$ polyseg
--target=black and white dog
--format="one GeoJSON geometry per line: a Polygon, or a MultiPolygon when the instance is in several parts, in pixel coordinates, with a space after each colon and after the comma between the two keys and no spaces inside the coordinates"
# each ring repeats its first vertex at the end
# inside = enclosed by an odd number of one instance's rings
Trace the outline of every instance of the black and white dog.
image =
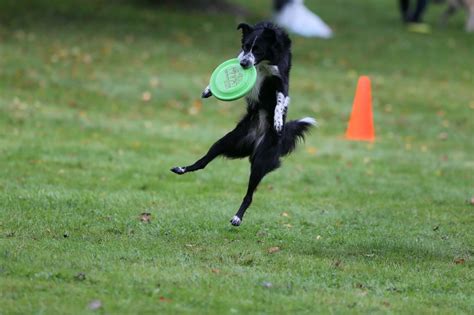
{"type": "MultiPolygon", "coordinates": [[[[281,29],[269,22],[262,22],[253,26],[243,23],[238,25],[238,29],[242,29],[242,50],[238,56],[241,66],[245,68],[255,65],[257,70],[257,82],[246,98],[247,102],[247,113],[232,131],[212,145],[207,154],[193,164],[185,167],[175,167],[170,170],[178,175],[202,169],[215,158],[220,155],[230,158],[240,158],[249,157],[251,165],[251,172],[247,192],[239,209],[230,222],[235,226],[240,226],[245,212],[251,203],[254,192],[264,176],[280,166],[280,158],[291,153],[294,149],[298,140],[304,138],[304,133],[317,122],[312,118],[305,118],[295,121],[285,122],[289,103],[289,75],[291,64],[291,42],[287,34],[281,29]]],[[[202,98],[209,98],[212,94],[208,86],[202,93],[202,98]]]]}

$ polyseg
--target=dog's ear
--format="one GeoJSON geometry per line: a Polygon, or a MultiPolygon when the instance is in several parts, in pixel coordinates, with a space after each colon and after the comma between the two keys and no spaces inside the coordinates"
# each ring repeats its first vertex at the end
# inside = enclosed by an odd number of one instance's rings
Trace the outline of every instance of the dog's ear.
{"type": "Polygon", "coordinates": [[[253,31],[253,27],[250,25],[246,23],[241,23],[237,26],[237,30],[241,29],[242,31],[243,38],[245,37],[253,31]]]}

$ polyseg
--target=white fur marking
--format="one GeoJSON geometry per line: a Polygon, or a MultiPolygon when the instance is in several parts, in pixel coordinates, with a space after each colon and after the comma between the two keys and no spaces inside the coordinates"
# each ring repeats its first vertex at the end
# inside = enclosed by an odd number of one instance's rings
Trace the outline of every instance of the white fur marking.
{"type": "Polygon", "coordinates": [[[239,62],[246,61],[248,61],[251,65],[255,65],[255,57],[252,52],[244,53],[244,51],[242,51],[238,56],[238,58],[239,62]]]}
{"type": "Polygon", "coordinates": [[[283,127],[283,118],[285,111],[286,98],[285,97],[282,92],[277,92],[277,103],[275,107],[274,116],[274,126],[275,130],[279,133],[282,131],[283,127]]]}
{"type": "Polygon", "coordinates": [[[241,223],[241,219],[239,217],[235,216],[234,216],[231,221],[232,225],[239,226],[241,223]]]}
{"type": "Polygon", "coordinates": [[[274,117],[274,124],[275,130],[279,133],[283,130],[284,120],[284,118],[287,112],[290,101],[290,97],[288,96],[285,97],[283,93],[279,92],[277,92],[277,104],[275,108],[274,117]]]}
{"type": "Polygon", "coordinates": [[[262,84],[266,77],[274,75],[275,76],[280,76],[280,73],[278,67],[274,65],[270,65],[269,66],[268,61],[263,61],[256,66],[257,72],[257,80],[254,86],[247,96],[247,98],[250,104],[257,102],[262,84]]]}
{"type": "Polygon", "coordinates": [[[318,124],[316,120],[314,118],[310,117],[306,117],[299,120],[299,122],[301,122],[313,125],[314,126],[318,126],[318,124]]]}

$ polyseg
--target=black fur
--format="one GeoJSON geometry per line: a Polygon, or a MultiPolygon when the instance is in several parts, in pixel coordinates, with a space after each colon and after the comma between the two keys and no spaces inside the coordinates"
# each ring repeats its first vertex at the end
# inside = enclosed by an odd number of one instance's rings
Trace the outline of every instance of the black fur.
{"type": "MultiPolygon", "coordinates": [[[[257,84],[247,97],[247,113],[232,131],[212,145],[207,154],[193,164],[185,167],[176,167],[170,170],[178,174],[182,174],[202,169],[216,157],[222,155],[229,158],[240,158],[249,157],[251,165],[251,172],[247,192],[238,211],[231,221],[232,225],[240,225],[242,219],[246,210],[251,204],[254,192],[264,176],[280,166],[280,158],[291,153],[295,149],[298,139],[304,139],[304,134],[312,125],[311,120],[304,120],[285,122],[287,109],[282,104],[281,100],[288,100],[289,86],[289,74],[291,66],[291,42],[288,36],[283,30],[268,22],[263,22],[253,26],[243,23],[238,25],[238,29],[242,29],[242,49],[239,57],[243,67],[251,66],[251,61],[257,67],[258,75],[261,85],[257,84]]],[[[210,97],[213,93],[207,87],[203,93],[203,97],[210,97]]]]}

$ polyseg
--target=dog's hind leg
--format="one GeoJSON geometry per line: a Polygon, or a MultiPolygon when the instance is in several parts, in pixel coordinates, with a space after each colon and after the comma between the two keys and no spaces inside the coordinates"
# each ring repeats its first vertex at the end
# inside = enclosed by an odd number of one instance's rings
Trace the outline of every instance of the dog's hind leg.
{"type": "Polygon", "coordinates": [[[265,175],[279,167],[280,163],[278,153],[276,147],[273,147],[263,152],[258,153],[252,158],[251,165],[251,172],[247,192],[237,212],[234,216],[230,221],[232,225],[237,226],[241,224],[243,217],[246,211],[252,202],[254,192],[262,179],[265,175]]]}
{"type": "Polygon", "coordinates": [[[205,168],[209,163],[217,157],[225,152],[227,147],[232,144],[235,138],[233,132],[230,132],[211,146],[209,150],[206,155],[205,155],[194,163],[188,166],[180,167],[175,167],[170,170],[177,174],[181,175],[188,172],[191,172],[205,168]]]}
{"type": "Polygon", "coordinates": [[[180,167],[175,167],[170,170],[177,174],[181,175],[185,173],[190,172],[196,171],[204,168],[213,160],[220,155],[224,155],[229,157],[238,158],[248,156],[250,153],[249,149],[243,146],[237,148],[236,143],[245,136],[247,122],[244,117],[244,119],[235,129],[230,132],[213,144],[209,150],[206,155],[205,155],[194,163],[188,166],[180,167]]]}

